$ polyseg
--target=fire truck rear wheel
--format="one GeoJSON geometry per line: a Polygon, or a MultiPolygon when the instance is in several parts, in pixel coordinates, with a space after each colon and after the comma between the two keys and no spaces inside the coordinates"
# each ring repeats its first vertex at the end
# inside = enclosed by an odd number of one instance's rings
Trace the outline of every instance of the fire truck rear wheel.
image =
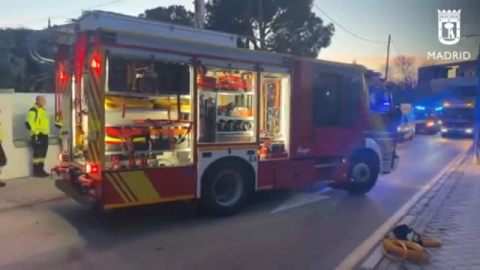
{"type": "Polygon", "coordinates": [[[213,165],[204,175],[202,183],[202,205],[204,206],[208,213],[219,216],[227,216],[238,212],[243,207],[252,191],[251,186],[249,183],[249,177],[248,168],[241,163],[234,161],[227,160],[213,165]]]}
{"type": "Polygon", "coordinates": [[[349,172],[349,177],[350,181],[346,188],[347,191],[351,194],[364,194],[370,191],[375,185],[377,181],[380,172],[379,167],[379,162],[378,157],[374,154],[367,152],[366,152],[353,156],[351,160],[351,164],[349,172]]]}

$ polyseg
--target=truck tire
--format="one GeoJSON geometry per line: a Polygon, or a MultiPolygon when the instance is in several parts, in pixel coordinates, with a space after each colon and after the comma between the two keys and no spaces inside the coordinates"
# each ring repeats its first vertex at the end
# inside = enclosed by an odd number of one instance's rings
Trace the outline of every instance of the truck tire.
{"type": "Polygon", "coordinates": [[[379,168],[379,164],[378,158],[374,155],[370,153],[362,153],[351,158],[351,165],[349,171],[349,177],[350,181],[346,187],[346,190],[351,194],[364,194],[370,191],[375,185],[377,181],[380,172],[379,168]]]}
{"type": "Polygon", "coordinates": [[[234,214],[238,212],[242,209],[251,193],[251,189],[248,183],[248,170],[241,163],[233,161],[228,161],[224,162],[219,162],[206,171],[202,180],[202,187],[201,202],[207,213],[218,216],[226,216],[234,214]]]}

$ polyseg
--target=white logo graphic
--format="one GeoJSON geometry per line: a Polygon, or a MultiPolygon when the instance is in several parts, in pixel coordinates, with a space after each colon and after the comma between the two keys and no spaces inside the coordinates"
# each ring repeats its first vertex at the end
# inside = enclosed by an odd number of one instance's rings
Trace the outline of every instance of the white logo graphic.
{"type": "Polygon", "coordinates": [[[461,10],[455,11],[457,10],[438,10],[438,37],[440,42],[445,45],[454,45],[458,43],[461,37],[460,33],[461,21],[461,10]]]}
{"type": "Polygon", "coordinates": [[[297,153],[300,154],[306,155],[306,154],[310,152],[310,149],[305,147],[299,146],[297,149],[297,153]]]}

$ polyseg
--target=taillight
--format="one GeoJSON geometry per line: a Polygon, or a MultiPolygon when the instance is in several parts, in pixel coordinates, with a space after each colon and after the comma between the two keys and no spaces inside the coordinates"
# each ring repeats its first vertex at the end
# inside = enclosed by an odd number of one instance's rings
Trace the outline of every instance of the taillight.
{"type": "Polygon", "coordinates": [[[86,163],[85,168],[86,173],[91,174],[97,174],[99,171],[98,165],[96,164],[90,163],[86,163]]]}
{"type": "Polygon", "coordinates": [[[98,74],[101,72],[101,60],[99,55],[95,54],[96,55],[93,55],[91,62],[91,66],[92,70],[98,74]]]}
{"type": "Polygon", "coordinates": [[[68,76],[65,72],[61,71],[63,72],[60,72],[59,77],[60,81],[63,83],[69,82],[68,81],[68,76]]]}
{"type": "Polygon", "coordinates": [[[66,162],[70,161],[67,159],[69,159],[67,154],[61,153],[60,153],[58,157],[59,161],[62,162],[66,162]]]}

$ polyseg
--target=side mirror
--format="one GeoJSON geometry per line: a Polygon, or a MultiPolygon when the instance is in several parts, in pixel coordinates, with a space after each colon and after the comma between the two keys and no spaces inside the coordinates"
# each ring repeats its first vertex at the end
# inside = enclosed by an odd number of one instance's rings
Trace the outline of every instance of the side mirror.
{"type": "Polygon", "coordinates": [[[391,114],[393,105],[392,102],[389,92],[386,92],[384,89],[373,87],[371,88],[370,89],[370,107],[373,113],[378,114],[391,114]]]}

